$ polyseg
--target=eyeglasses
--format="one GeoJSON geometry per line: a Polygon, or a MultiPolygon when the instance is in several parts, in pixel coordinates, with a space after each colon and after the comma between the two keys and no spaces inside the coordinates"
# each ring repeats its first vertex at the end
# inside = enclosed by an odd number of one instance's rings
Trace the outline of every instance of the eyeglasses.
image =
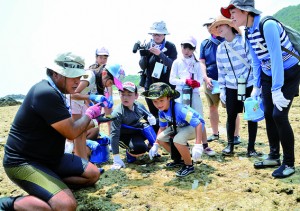
{"type": "Polygon", "coordinates": [[[84,65],[81,64],[75,61],[56,61],[56,63],[60,66],[64,68],[73,68],[84,69],[84,65]]]}
{"type": "Polygon", "coordinates": [[[160,37],[164,35],[162,34],[152,34],[153,37],[157,36],[160,37]]]}

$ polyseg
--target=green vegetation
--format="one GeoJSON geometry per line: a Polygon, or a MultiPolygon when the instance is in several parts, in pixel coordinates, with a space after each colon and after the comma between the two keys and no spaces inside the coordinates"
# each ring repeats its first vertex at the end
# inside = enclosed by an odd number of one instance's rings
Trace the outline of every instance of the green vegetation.
{"type": "Polygon", "coordinates": [[[299,5],[293,6],[289,6],[284,8],[280,10],[276,13],[274,15],[275,18],[279,20],[286,25],[287,25],[295,29],[300,32],[300,15],[299,17],[300,11],[300,3],[299,5]]]}

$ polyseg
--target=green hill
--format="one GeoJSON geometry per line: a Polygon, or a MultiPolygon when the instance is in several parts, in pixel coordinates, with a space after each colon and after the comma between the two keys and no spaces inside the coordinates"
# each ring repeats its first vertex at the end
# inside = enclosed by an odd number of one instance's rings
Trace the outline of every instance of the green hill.
{"type": "Polygon", "coordinates": [[[289,6],[284,8],[280,10],[276,13],[274,15],[275,18],[279,20],[286,25],[290,26],[300,32],[300,3],[299,5],[293,6],[289,6]]]}

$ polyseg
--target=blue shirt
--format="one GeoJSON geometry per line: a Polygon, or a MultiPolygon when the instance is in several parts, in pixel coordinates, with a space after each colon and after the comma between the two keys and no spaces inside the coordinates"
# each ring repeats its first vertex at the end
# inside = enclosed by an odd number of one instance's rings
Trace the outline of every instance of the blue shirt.
{"type": "Polygon", "coordinates": [[[206,39],[201,43],[200,48],[200,55],[199,59],[204,59],[205,61],[207,72],[207,76],[213,79],[214,80],[218,80],[218,70],[216,62],[216,56],[217,48],[220,43],[224,41],[224,38],[219,37],[215,38],[212,36],[208,39],[206,39]]]}
{"type": "MultiPolygon", "coordinates": [[[[182,127],[187,126],[189,125],[193,127],[197,127],[200,123],[202,123],[204,128],[204,126],[205,122],[200,114],[189,106],[184,105],[180,103],[175,103],[175,116],[176,124],[178,127],[182,127]]],[[[172,112],[171,108],[173,103],[171,100],[170,105],[168,111],[159,111],[159,126],[161,127],[165,127],[169,126],[169,122],[171,124],[173,120],[172,119],[172,112]]]]}

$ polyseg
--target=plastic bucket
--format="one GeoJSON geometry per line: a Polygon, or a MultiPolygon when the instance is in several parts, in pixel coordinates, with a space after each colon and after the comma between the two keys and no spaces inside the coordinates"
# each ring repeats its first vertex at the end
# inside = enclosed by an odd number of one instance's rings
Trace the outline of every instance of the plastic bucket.
{"type": "Polygon", "coordinates": [[[97,164],[100,164],[108,161],[110,156],[109,143],[110,145],[110,138],[106,136],[105,136],[96,140],[98,144],[98,145],[95,150],[92,151],[90,158],[90,162],[97,164]]]}
{"type": "Polygon", "coordinates": [[[264,118],[264,114],[263,109],[262,102],[260,98],[257,100],[250,97],[248,98],[246,98],[245,102],[244,100],[244,105],[245,109],[244,118],[245,120],[257,122],[263,120],[264,118]]]}

